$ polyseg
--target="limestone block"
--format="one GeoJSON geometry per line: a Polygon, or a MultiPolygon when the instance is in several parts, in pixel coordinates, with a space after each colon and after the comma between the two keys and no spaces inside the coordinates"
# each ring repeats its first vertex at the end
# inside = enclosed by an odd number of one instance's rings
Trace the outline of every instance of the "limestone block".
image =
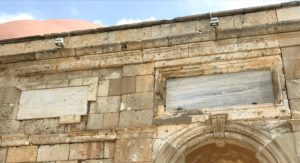
{"type": "Polygon", "coordinates": [[[25,44],[25,46],[23,50],[23,53],[33,52],[37,51],[41,51],[45,49],[57,49],[57,47],[54,43],[53,45],[54,39],[46,39],[44,40],[39,40],[27,41],[25,44]]]}
{"type": "Polygon", "coordinates": [[[67,82],[70,82],[66,79],[62,80],[55,80],[47,81],[46,89],[47,88],[54,88],[67,87],[69,83],[67,82]]]}
{"type": "Polygon", "coordinates": [[[291,99],[293,100],[289,100],[290,106],[290,108],[292,112],[292,118],[300,118],[300,99],[291,99]]]}
{"type": "Polygon", "coordinates": [[[162,24],[160,30],[161,30],[160,33],[161,34],[160,37],[164,37],[179,34],[191,33],[195,32],[195,25],[196,25],[195,21],[190,21],[186,22],[174,23],[166,24],[162,24]]]}
{"type": "Polygon", "coordinates": [[[300,157],[300,132],[298,131],[299,132],[294,132],[295,142],[296,146],[297,156],[300,157]]]}
{"type": "Polygon", "coordinates": [[[5,163],[6,159],[7,152],[7,148],[4,148],[0,147],[0,163],[5,163]]]}
{"type": "Polygon", "coordinates": [[[265,11],[250,13],[239,15],[235,15],[234,17],[235,27],[237,28],[241,28],[249,26],[255,26],[259,25],[272,23],[277,22],[277,18],[275,10],[267,10],[269,11],[265,11]]]}
{"type": "Polygon", "coordinates": [[[288,61],[293,60],[291,61],[295,60],[300,59],[300,46],[292,46],[290,47],[283,47],[281,48],[282,56],[284,61],[288,61]]]}
{"type": "Polygon", "coordinates": [[[118,127],[119,119],[119,112],[114,112],[116,113],[104,113],[103,118],[103,129],[114,129],[118,127]]]}
{"type": "Polygon", "coordinates": [[[152,109],[153,107],[153,99],[154,97],[152,92],[142,92],[144,93],[140,93],[126,94],[122,95],[122,101],[121,105],[120,110],[141,110],[152,109]]]}
{"type": "Polygon", "coordinates": [[[114,43],[130,41],[139,41],[144,39],[148,39],[151,38],[151,34],[152,32],[151,27],[146,27],[142,28],[134,29],[120,30],[116,31],[112,31],[108,33],[108,43],[114,43]]]}
{"type": "Polygon", "coordinates": [[[83,163],[114,163],[113,159],[100,159],[96,160],[87,160],[81,162],[83,163]]]}
{"type": "Polygon", "coordinates": [[[8,44],[4,44],[0,46],[0,52],[1,56],[3,55],[16,54],[20,53],[21,48],[23,50],[25,47],[25,42],[19,42],[21,43],[8,44]]]}
{"type": "Polygon", "coordinates": [[[12,114],[13,114],[13,105],[0,105],[0,120],[4,120],[5,118],[5,120],[12,119],[14,118],[12,114]]]}
{"type": "Polygon", "coordinates": [[[44,51],[40,51],[35,53],[36,59],[39,60],[50,59],[59,58],[61,55],[60,51],[56,50],[48,50],[44,51]]]}
{"type": "Polygon", "coordinates": [[[154,89],[154,77],[152,75],[149,75],[145,76],[137,76],[136,79],[136,92],[152,92],[154,89]]]}
{"type": "Polygon", "coordinates": [[[289,160],[296,160],[297,158],[297,150],[296,152],[297,144],[297,137],[296,139],[294,133],[283,133],[278,135],[277,135],[274,140],[278,145],[279,143],[288,155],[287,157],[291,159],[289,160]]]}
{"type": "Polygon", "coordinates": [[[61,133],[65,131],[65,127],[61,125],[59,125],[59,120],[57,119],[39,119],[37,120],[25,120],[21,122],[20,127],[20,131],[27,134],[34,134],[51,133],[61,133]]]}
{"type": "Polygon", "coordinates": [[[279,34],[279,43],[280,47],[295,46],[300,45],[300,32],[291,32],[289,33],[285,33],[279,34]]]}
{"type": "Polygon", "coordinates": [[[300,79],[297,79],[293,80],[286,80],[286,84],[288,92],[288,98],[291,99],[300,98],[300,79]]]}
{"type": "Polygon", "coordinates": [[[153,115],[153,111],[151,110],[144,110],[140,111],[124,111],[120,113],[119,126],[122,127],[127,127],[144,126],[148,126],[152,124],[153,115]]]}
{"type": "Polygon", "coordinates": [[[136,162],[151,161],[152,151],[152,139],[121,139],[123,140],[118,140],[116,144],[116,148],[115,161],[118,162],[136,162]]]}
{"type": "Polygon", "coordinates": [[[0,104],[18,103],[19,103],[21,92],[21,90],[17,88],[13,87],[3,87],[1,88],[0,89],[0,96],[1,96],[0,100],[0,104]]]}
{"type": "Polygon", "coordinates": [[[234,16],[225,16],[223,17],[219,17],[219,25],[218,29],[223,29],[221,30],[228,29],[234,29],[235,27],[234,20],[234,16]]]}
{"type": "Polygon", "coordinates": [[[242,37],[237,39],[238,46],[238,50],[241,51],[250,50],[259,49],[274,48],[279,47],[278,38],[278,36],[276,35],[271,35],[269,36],[264,36],[246,37],[242,37]]]}
{"type": "Polygon", "coordinates": [[[112,31],[108,33],[108,43],[114,43],[130,41],[134,41],[141,40],[141,38],[138,38],[138,30],[140,29],[127,29],[129,30],[124,30],[112,31]]]}
{"type": "Polygon", "coordinates": [[[92,77],[93,71],[91,70],[82,70],[80,71],[72,71],[67,73],[67,79],[77,79],[81,78],[83,80],[85,78],[92,78],[93,76],[92,77]]]}
{"type": "Polygon", "coordinates": [[[122,78],[122,94],[131,93],[135,93],[136,91],[136,78],[134,77],[126,77],[122,78]]]}
{"type": "Polygon", "coordinates": [[[103,114],[89,114],[88,117],[87,129],[89,130],[93,130],[100,129],[102,128],[103,120],[103,114]]]}
{"type": "MultiPolygon", "coordinates": [[[[165,60],[170,59],[181,58],[188,57],[188,46],[184,45],[180,46],[172,47],[161,47],[160,46],[158,55],[157,53],[144,54],[144,60],[146,61],[150,61],[165,60]]],[[[173,39],[172,42],[179,42],[179,40],[173,39]]],[[[180,38],[181,37],[177,38],[180,39],[180,38]]]]}
{"type": "Polygon", "coordinates": [[[289,60],[282,62],[284,63],[284,67],[285,75],[286,79],[295,79],[300,78],[300,59],[296,59],[298,60],[289,60]]]}
{"type": "Polygon", "coordinates": [[[38,150],[37,161],[53,161],[64,160],[68,160],[69,155],[69,151],[70,145],[68,144],[58,144],[60,145],[56,145],[50,146],[52,145],[46,145],[40,146],[38,150]]]}
{"type": "Polygon", "coordinates": [[[87,34],[75,36],[70,37],[70,38],[67,45],[65,46],[68,48],[82,47],[94,45],[99,44],[106,44],[107,42],[107,37],[108,37],[106,32],[102,33],[92,34],[87,34]]]}
{"type": "Polygon", "coordinates": [[[69,124],[80,123],[81,121],[81,116],[79,115],[62,115],[64,116],[60,116],[59,120],[59,124],[69,124]]]}
{"type": "Polygon", "coordinates": [[[78,163],[78,160],[74,160],[76,161],[55,161],[55,163],[78,163]]]}
{"type": "Polygon", "coordinates": [[[300,6],[295,6],[297,7],[281,8],[276,10],[278,19],[278,21],[282,21],[293,20],[300,19],[300,6]]]}
{"type": "Polygon", "coordinates": [[[98,87],[98,80],[97,83],[90,84],[88,88],[88,99],[87,97],[88,101],[96,101],[97,97],[98,87]]]}
{"type": "Polygon", "coordinates": [[[100,61],[101,66],[104,67],[112,67],[121,66],[125,64],[143,63],[143,55],[141,50],[137,50],[135,51],[118,52],[114,54],[113,54],[110,56],[101,56],[100,61]]]}
{"type": "Polygon", "coordinates": [[[186,124],[182,125],[182,124],[180,125],[163,125],[157,126],[157,138],[164,139],[166,139],[167,138],[181,129],[187,126],[186,124]]]}
{"type": "Polygon", "coordinates": [[[29,90],[42,89],[46,89],[47,87],[47,83],[45,82],[29,82],[26,86],[25,90],[29,90]]]}
{"type": "Polygon", "coordinates": [[[92,113],[96,112],[97,108],[97,102],[95,102],[93,101],[89,103],[89,109],[90,113],[92,113]]]}
{"type": "Polygon", "coordinates": [[[109,81],[109,90],[108,95],[110,96],[114,96],[121,95],[122,91],[122,79],[113,79],[109,81]]]}
{"type": "Polygon", "coordinates": [[[7,134],[16,133],[18,131],[20,124],[20,122],[15,120],[0,120],[0,134],[7,134]]]}
{"type": "Polygon", "coordinates": [[[98,97],[97,100],[97,107],[95,109],[97,110],[92,110],[89,112],[93,113],[97,113],[114,112],[118,112],[120,107],[121,100],[121,96],[108,96],[106,97],[98,97]]]}
{"type": "Polygon", "coordinates": [[[82,159],[88,159],[99,158],[103,158],[103,142],[92,142],[90,143],[85,143],[71,144],[70,147],[70,151],[69,160],[82,159]]]}
{"type": "Polygon", "coordinates": [[[51,89],[35,90],[23,91],[21,97],[19,111],[16,119],[27,119],[42,118],[59,117],[63,115],[85,115],[87,112],[88,87],[84,86],[79,87],[75,87],[61,88],[51,89]]]}
{"type": "Polygon", "coordinates": [[[101,80],[100,82],[99,80],[98,91],[97,96],[108,96],[109,86],[109,80],[101,80]]]}
{"type": "Polygon", "coordinates": [[[76,56],[76,53],[74,48],[63,48],[59,49],[60,51],[60,56],[63,57],[72,57],[76,56]]]}
{"type": "Polygon", "coordinates": [[[68,86],[82,86],[83,84],[83,78],[77,78],[73,79],[69,79],[68,86]]]}
{"type": "Polygon", "coordinates": [[[114,158],[115,148],[115,142],[104,142],[104,158],[114,158]]]}
{"type": "Polygon", "coordinates": [[[29,145],[29,143],[28,136],[24,134],[8,134],[6,135],[2,135],[1,138],[0,146],[18,146],[29,145]]]}
{"type": "Polygon", "coordinates": [[[19,147],[12,147],[8,148],[7,157],[6,162],[35,162],[36,160],[37,155],[37,151],[38,147],[36,146],[21,146],[19,147]]]}
{"type": "MultiPolygon", "coordinates": [[[[208,19],[202,19],[198,20],[195,22],[196,24],[195,23],[196,27],[196,31],[201,33],[201,32],[210,30],[211,28],[209,24],[210,20],[208,19]]],[[[219,18],[220,20],[222,19],[220,18],[219,18]]]]}
{"type": "Polygon", "coordinates": [[[144,75],[148,75],[153,74],[154,68],[154,64],[152,63],[149,63],[145,64],[141,64],[131,65],[127,65],[123,67],[123,75],[126,76],[131,76],[144,75]]]}

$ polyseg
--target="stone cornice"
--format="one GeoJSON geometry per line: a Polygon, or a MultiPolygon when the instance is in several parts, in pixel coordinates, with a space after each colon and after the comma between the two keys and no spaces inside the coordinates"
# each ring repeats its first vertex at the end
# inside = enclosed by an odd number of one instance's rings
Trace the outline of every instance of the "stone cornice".
{"type": "Polygon", "coordinates": [[[84,30],[74,31],[67,33],[68,32],[60,33],[48,34],[41,36],[34,36],[19,38],[8,39],[4,40],[0,40],[0,44],[6,44],[10,43],[23,42],[35,40],[46,39],[58,37],[72,36],[97,33],[113,31],[119,30],[123,30],[137,28],[147,27],[155,25],[167,24],[171,23],[182,22],[197,20],[202,19],[209,19],[211,16],[216,17],[220,17],[233,15],[250,13],[255,12],[263,11],[267,10],[278,9],[287,7],[298,6],[300,5],[300,1],[290,1],[292,2],[288,2],[263,6],[245,8],[232,10],[214,12],[194,15],[181,17],[177,17],[173,19],[169,20],[161,20],[145,22],[133,24],[119,25],[118,26],[100,27],[102,28],[84,30]]]}

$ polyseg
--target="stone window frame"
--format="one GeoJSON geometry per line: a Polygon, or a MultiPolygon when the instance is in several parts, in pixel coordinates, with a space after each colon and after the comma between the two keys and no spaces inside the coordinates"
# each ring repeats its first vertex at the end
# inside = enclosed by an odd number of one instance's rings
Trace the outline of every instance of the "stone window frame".
{"type": "MultiPolygon", "coordinates": [[[[54,118],[58,118],[59,120],[59,124],[69,124],[80,123],[81,121],[81,116],[86,116],[90,113],[88,111],[90,108],[91,102],[96,102],[97,98],[97,93],[99,81],[99,77],[80,77],[76,78],[67,80],[57,80],[41,81],[37,81],[31,84],[29,83],[18,83],[17,86],[21,91],[39,90],[48,89],[66,88],[82,86],[87,86],[88,88],[87,106],[87,110],[86,114],[80,115],[63,115],[59,117],[52,117],[54,118]],[[71,80],[75,81],[75,82],[71,84],[70,82],[71,80]],[[49,87],[48,82],[52,83],[49,87]]],[[[21,121],[23,121],[23,119],[17,119],[16,117],[16,120],[21,121]]],[[[28,78],[32,76],[28,76],[24,78],[28,78]]],[[[43,119],[48,119],[46,118],[40,118],[43,119]]],[[[26,119],[29,120],[34,120],[32,119],[26,119]]],[[[43,74],[46,75],[48,74],[43,74]]]]}
{"type": "Polygon", "coordinates": [[[271,56],[256,58],[216,62],[192,64],[180,65],[169,67],[159,67],[155,68],[155,95],[154,104],[155,118],[163,118],[182,115],[194,117],[200,121],[206,121],[210,115],[217,114],[228,114],[228,119],[237,120],[242,119],[265,118],[286,118],[290,116],[290,112],[287,100],[287,96],[285,88],[285,80],[283,71],[282,58],[277,54],[276,56],[271,56]],[[189,77],[205,75],[209,75],[238,72],[251,71],[255,71],[258,70],[269,70],[271,71],[274,94],[274,103],[270,104],[259,104],[251,106],[250,105],[234,106],[228,106],[211,109],[207,108],[202,108],[190,110],[173,110],[175,111],[166,110],[166,80],[171,79],[185,77],[189,77]]]}

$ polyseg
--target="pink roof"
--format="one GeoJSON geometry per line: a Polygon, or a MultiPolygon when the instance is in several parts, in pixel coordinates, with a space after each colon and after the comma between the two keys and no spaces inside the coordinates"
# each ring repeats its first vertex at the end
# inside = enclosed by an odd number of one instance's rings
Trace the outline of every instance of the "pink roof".
{"type": "Polygon", "coordinates": [[[91,22],[86,21],[82,20],[72,19],[58,19],[56,20],[48,20],[44,21],[38,20],[19,20],[0,24],[0,40],[8,39],[13,38],[18,38],[30,36],[41,35],[53,33],[57,33],[73,31],[78,30],[92,29],[99,28],[100,26],[91,22]]]}

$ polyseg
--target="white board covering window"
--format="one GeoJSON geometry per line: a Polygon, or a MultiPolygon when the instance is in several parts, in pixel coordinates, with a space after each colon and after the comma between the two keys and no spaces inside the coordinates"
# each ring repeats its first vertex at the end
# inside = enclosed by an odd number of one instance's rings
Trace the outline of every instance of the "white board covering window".
{"type": "Polygon", "coordinates": [[[226,106],[247,105],[254,105],[268,103],[273,103],[274,99],[272,79],[271,72],[270,70],[260,70],[258,71],[253,71],[232,73],[201,76],[191,77],[172,79],[167,80],[166,103],[167,110],[195,109],[208,108],[218,108],[226,106]]]}
{"type": "Polygon", "coordinates": [[[24,119],[47,118],[51,118],[58,117],[66,115],[87,115],[87,107],[88,87],[84,86],[80,86],[78,87],[56,88],[51,89],[31,90],[26,91],[22,91],[20,102],[19,110],[17,115],[17,119],[24,119]]]}

